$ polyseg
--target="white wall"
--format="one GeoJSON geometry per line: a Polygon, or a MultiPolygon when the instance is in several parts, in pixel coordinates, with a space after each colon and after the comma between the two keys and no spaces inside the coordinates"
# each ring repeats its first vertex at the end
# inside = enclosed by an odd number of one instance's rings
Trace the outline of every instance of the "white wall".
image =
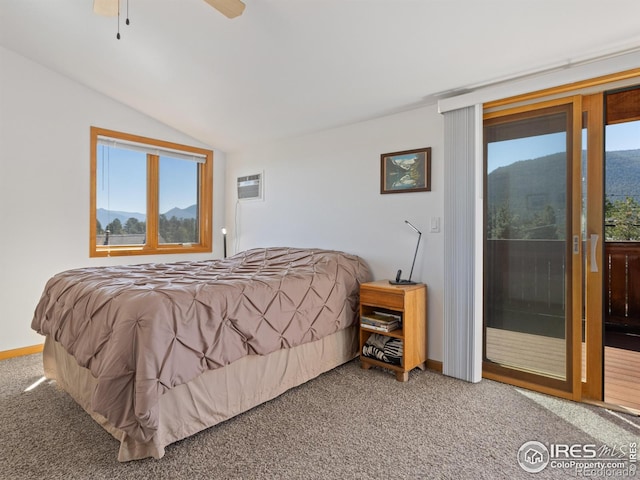
{"type": "MultiPolygon", "coordinates": [[[[210,148],[176,131],[5,49],[0,47],[0,340],[0,352],[42,343],[42,338],[30,329],[33,312],[48,278],[59,271],[83,266],[208,258],[208,254],[98,258],[89,258],[89,129],[91,125],[175,142],[210,148]]],[[[214,150],[214,258],[223,256],[219,235],[224,216],[225,154],[214,150]]]]}
{"type": "Polygon", "coordinates": [[[319,247],[341,250],[360,255],[368,262],[376,279],[395,278],[396,270],[402,268],[404,279],[408,276],[418,235],[403,222],[406,218],[424,233],[412,279],[427,282],[429,294],[429,358],[442,361],[443,303],[443,182],[443,119],[432,106],[347,126],[227,155],[227,193],[226,214],[230,253],[255,247],[271,246],[319,247]],[[380,154],[423,147],[432,147],[432,173],[431,192],[380,195],[380,154]],[[264,200],[236,202],[236,177],[264,172],[265,187],[264,200]],[[440,233],[430,233],[431,217],[440,217],[440,233]]]}
{"type": "MultiPolygon", "coordinates": [[[[424,232],[412,279],[429,284],[429,359],[442,360],[442,323],[443,233],[429,233],[430,218],[443,216],[443,119],[432,106],[407,112],[231,154],[215,151],[214,186],[214,258],[223,255],[219,235],[226,214],[230,253],[252,247],[282,245],[334,248],[361,255],[369,264],[376,279],[393,278],[398,267],[408,276],[417,236],[404,222],[406,218],[424,232]],[[380,153],[432,146],[432,192],[380,195],[380,153]],[[236,203],[235,177],[263,171],[265,175],[265,201],[236,203]]],[[[30,329],[33,311],[49,276],[66,269],[91,265],[161,261],[187,258],[183,256],[89,258],[89,129],[91,125],[177,142],[210,148],[174,130],[5,49],[0,47],[0,303],[0,351],[42,343],[42,338],[30,329]]],[[[202,253],[189,258],[207,258],[202,253]]]]}

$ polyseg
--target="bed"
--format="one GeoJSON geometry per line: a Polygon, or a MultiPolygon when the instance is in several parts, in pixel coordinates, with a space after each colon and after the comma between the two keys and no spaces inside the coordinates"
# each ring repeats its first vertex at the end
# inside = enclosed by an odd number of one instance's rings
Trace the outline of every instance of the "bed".
{"type": "Polygon", "coordinates": [[[321,249],[269,248],[251,250],[220,260],[80,268],[59,273],[48,281],[34,314],[32,329],[45,336],[43,359],[45,374],[66,391],[101,425],[121,442],[117,460],[126,461],[149,457],[162,458],[166,446],[245,411],[356,357],[358,350],[357,327],[359,284],[371,280],[371,273],[362,258],[342,252],[321,249]]]}

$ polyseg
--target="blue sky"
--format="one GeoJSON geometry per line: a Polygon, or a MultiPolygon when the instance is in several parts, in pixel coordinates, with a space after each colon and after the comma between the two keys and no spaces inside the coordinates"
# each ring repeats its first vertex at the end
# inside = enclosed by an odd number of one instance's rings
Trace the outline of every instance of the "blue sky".
{"type": "MultiPolygon", "coordinates": [[[[531,159],[563,151],[566,149],[564,132],[546,135],[492,143],[488,145],[488,173],[502,166],[508,165],[517,161],[531,159]]],[[[640,149],[640,121],[607,126],[606,133],[606,151],[640,149]]]]}
{"type": "Polygon", "coordinates": [[[566,150],[566,135],[563,133],[557,133],[539,136],[522,138],[513,140],[488,143],[488,158],[487,173],[491,173],[494,170],[500,167],[512,164],[518,161],[532,159],[559,152],[566,150]]]}
{"type": "MultiPolygon", "coordinates": [[[[104,208],[109,210],[141,213],[146,214],[146,157],[145,153],[109,147],[100,146],[98,151],[97,168],[97,208],[104,208]]],[[[184,208],[197,203],[197,164],[194,162],[161,157],[160,166],[160,212],[163,213],[175,207],[184,208]]]]}
{"type": "Polygon", "coordinates": [[[636,149],[640,149],[640,121],[636,121],[612,125],[606,127],[605,150],[608,151],[629,150],[636,149]]]}

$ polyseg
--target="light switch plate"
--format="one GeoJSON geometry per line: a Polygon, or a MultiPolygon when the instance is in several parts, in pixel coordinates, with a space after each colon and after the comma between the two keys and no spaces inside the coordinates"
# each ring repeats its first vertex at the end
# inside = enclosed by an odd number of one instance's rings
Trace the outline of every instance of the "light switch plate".
{"type": "Polygon", "coordinates": [[[440,217],[431,217],[430,228],[430,232],[433,233],[439,233],[440,231],[440,217]]]}

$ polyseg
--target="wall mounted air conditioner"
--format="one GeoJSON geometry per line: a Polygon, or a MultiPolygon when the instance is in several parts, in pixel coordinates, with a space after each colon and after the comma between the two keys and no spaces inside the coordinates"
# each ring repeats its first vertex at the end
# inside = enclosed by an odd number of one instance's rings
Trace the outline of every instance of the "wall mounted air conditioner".
{"type": "Polygon", "coordinates": [[[237,177],[237,196],[238,200],[263,200],[263,176],[262,172],[257,174],[237,177]]]}

